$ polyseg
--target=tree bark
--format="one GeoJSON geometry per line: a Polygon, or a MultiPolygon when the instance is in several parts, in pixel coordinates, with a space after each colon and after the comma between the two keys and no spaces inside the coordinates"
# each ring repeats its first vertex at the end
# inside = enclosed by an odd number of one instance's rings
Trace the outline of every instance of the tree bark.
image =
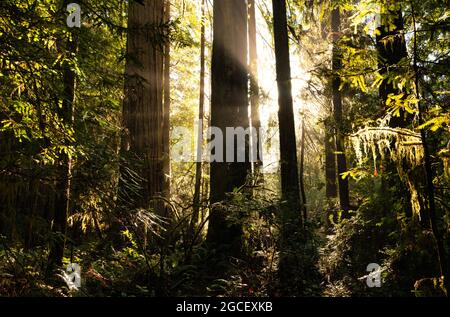
{"type": "MultiPolygon", "coordinates": [[[[444,238],[438,223],[438,218],[435,201],[435,188],[433,182],[434,175],[432,165],[432,159],[425,129],[421,129],[421,135],[424,152],[424,161],[426,184],[426,188],[428,207],[428,215],[430,224],[436,243],[438,258],[441,276],[445,279],[443,285],[447,296],[449,295],[450,289],[450,283],[448,255],[445,246],[444,238]]],[[[411,2],[414,35],[413,44],[413,63],[415,82],[415,88],[416,98],[420,100],[421,96],[419,91],[420,83],[420,72],[418,64],[418,53],[416,21],[414,6],[411,2]]],[[[423,124],[424,120],[423,116],[424,108],[421,101],[418,105],[419,115],[419,124],[423,124]]]]}
{"type": "Polygon", "coordinates": [[[306,130],[304,114],[303,112],[302,117],[302,128],[301,143],[300,164],[300,173],[299,177],[300,183],[300,189],[302,206],[303,220],[306,221],[307,219],[307,200],[305,187],[304,180],[304,171],[305,165],[304,167],[305,155],[305,146],[306,130]]]}
{"type": "Polygon", "coordinates": [[[291,79],[290,59],[287,24],[287,17],[286,4],[285,0],[273,0],[273,14],[277,83],[279,96],[278,100],[279,106],[278,116],[279,122],[281,170],[281,189],[282,195],[281,218],[282,228],[281,226],[280,256],[278,272],[284,295],[288,295],[292,291],[303,287],[294,281],[293,277],[300,273],[301,268],[299,265],[296,251],[298,251],[298,243],[305,239],[302,236],[303,230],[302,209],[299,191],[299,182],[296,141],[291,79]]]}
{"type": "MultiPolygon", "coordinates": [[[[170,120],[171,98],[170,70],[171,56],[171,48],[170,37],[165,38],[164,55],[164,90],[163,133],[163,139],[164,175],[163,196],[169,199],[170,195],[171,175],[170,152],[170,120]]],[[[170,19],[171,19],[171,0],[166,0],[165,7],[165,23],[167,23],[167,28],[169,28],[170,19]]],[[[170,33],[170,29],[168,29],[167,34],[169,37],[170,33]]]]}
{"type": "MultiPolygon", "coordinates": [[[[71,178],[72,170],[72,161],[66,153],[60,153],[58,165],[58,173],[55,188],[57,189],[56,193],[54,215],[53,221],[51,229],[54,236],[50,244],[48,262],[50,270],[54,266],[61,266],[63,258],[66,238],[67,224],[67,218],[69,214],[70,208],[71,178]]],[[[63,66],[63,94],[62,107],[58,109],[58,115],[67,126],[72,126],[73,121],[76,75],[67,61],[63,66]]],[[[62,46],[67,55],[75,54],[77,50],[77,39],[78,33],[77,29],[73,29],[71,36],[62,46]]],[[[69,1],[64,0],[64,11],[69,1]]]]}
{"type": "MultiPolygon", "coordinates": [[[[376,29],[378,30],[376,39],[378,55],[379,72],[381,75],[385,75],[392,71],[392,67],[398,64],[402,59],[407,57],[407,51],[405,39],[402,32],[404,28],[403,20],[401,11],[391,12],[381,15],[381,25],[376,29]],[[391,22],[392,16],[395,18],[391,22]],[[390,30],[393,24],[394,28],[390,30]]],[[[379,94],[381,98],[383,109],[387,109],[386,101],[387,101],[389,94],[397,95],[403,92],[388,78],[385,78],[379,88],[379,94]]],[[[404,127],[408,126],[408,121],[405,116],[405,111],[402,110],[399,117],[391,117],[390,124],[391,128],[404,127]]]]}
{"type": "Polygon", "coordinates": [[[258,60],[257,45],[256,13],[256,7],[255,0],[248,0],[248,15],[249,19],[248,23],[249,33],[249,59],[250,81],[250,88],[251,122],[252,127],[255,128],[258,134],[256,144],[252,144],[252,153],[256,153],[256,162],[253,162],[253,170],[255,175],[261,183],[263,181],[262,174],[262,169],[263,163],[260,149],[262,145],[261,143],[260,126],[261,128],[260,115],[259,92],[258,60]]]}
{"type": "MultiPolygon", "coordinates": [[[[132,165],[131,169],[139,175],[140,179],[136,180],[140,185],[132,191],[126,184],[121,186],[122,196],[132,208],[152,208],[160,215],[164,213],[164,204],[155,201],[155,196],[163,195],[165,186],[164,165],[164,140],[163,136],[164,124],[163,83],[163,54],[164,44],[158,39],[163,31],[160,27],[164,21],[164,0],[144,0],[139,3],[134,1],[129,3],[127,50],[127,56],[125,74],[125,96],[123,104],[123,121],[125,138],[122,147],[122,154],[126,154],[132,165]]],[[[122,169],[122,178],[126,177],[122,169]]]]}
{"type": "Polygon", "coordinates": [[[293,216],[301,222],[299,187],[298,166],[297,157],[295,128],[293,106],[289,48],[287,28],[286,5],[285,0],[273,0],[274,30],[277,82],[279,95],[278,104],[279,102],[279,110],[278,115],[280,131],[281,187],[283,199],[287,200],[291,208],[289,217],[293,216]]]}
{"type": "Polygon", "coordinates": [[[342,68],[342,60],[338,44],[340,36],[340,16],[339,7],[332,10],[332,23],[333,43],[332,64],[333,72],[332,89],[333,109],[335,125],[336,156],[337,164],[340,206],[342,213],[342,217],[344,218],[348,217],[349,208],[350,204],[348,179],[341,177],[343,173],[347,172],[347,162],[345,152],[345,141],[343,131],[343,114],[342,97],[340,89],[341,81],[340,77],[338,73],[342,68]]]}
{"type": "Polygon", "coordinates": [[[336,177],[336,168],[335,145],[335,137],[333,131],[331,123],[330,125],[331,118],[327,118],[325,121],[325,138],[324,142],[325,152],[325,164],[326,186],[326,198],[336,198],[338,194],[337,190],[336,177]]]}
{"type": "MultiPolygon", "coordinates": [[[[248,105],[248,78],[247,55],[248,51],[247,36],[247,2],[240,0],[214,1],[214,34],[212,58],[212,70],[211,79],[212,83],[211,125],[222,130],[223,134],[224,159],[230,149],[226,147],[227,142],[226,127],[241,127],[245,129],[249,128],[248,105]]],[[[222,201],[226,198],[226,193],[229,193],[245,184],[248,172],[251,168],[247,154],[244,162],[237,162],[236,157],[237,144],[234,140],[230,140],[234,145],[235,158],[234,162],[210,162],[210,198],[211,204],[222,201]]],[[[226,220],[226,211],[217,207],[211,209],[207,239],[207,244],[212,245],[228,246],[224,252],[235,255],[240,254],[242,229],[240,225],[235,224],[231,225],[226,220]]],[[[245,149],[248,155],[248,142],[245,149]]]]}
{"type": "Polygon", "coordinates": [[[202,169],[202,155],[203,133],[204,108],[205,92],[205,80],[206,60],[205,56],[206,50],[206,30],[205,25],[206,19],[205,12],[206,0],[202,0],[201,7],[201,24],[200,57],[200,83],[199,102],[198,125],[197,146],[196,161],[195,184],[193,202],[193,212],[191,221],[189,234],[192,239],[194,236],[195,226],[197,225],[200,213],[200,199],[201,191],[202,169]]]}

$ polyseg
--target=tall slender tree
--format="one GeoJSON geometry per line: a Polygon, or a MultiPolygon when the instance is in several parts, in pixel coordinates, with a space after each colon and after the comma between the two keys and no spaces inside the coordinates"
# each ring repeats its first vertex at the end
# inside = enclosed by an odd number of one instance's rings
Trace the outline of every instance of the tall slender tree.
{"type": "Polygon", "coordinates": [[[291,216],[297,218],[301,221],[300,207],[299,184],[297,154],[292,92],[291,79],[290,59],[288,37],[287,26],[286,5],[285,0],[273,0],[274,30],[277,82],[279,95],[278,104],[279,102],[279,110],[278,115],[280,130],[280,147],[281,169],[281,186],[283,198],[289,202],[291,216]]]}
{"type": "Polygon", "coordinates": [[[339,7],[332,9],[331,18],[333,43],[332,62],[333,77],[332,82],[332,91],[333,109],[335,128],[336,156],[337,166],[339,191],[340,207],[343,212],[342,216],[347,218],[350,205],[348,179],[341,177],[343,173],[347,172],[347,161],[345,153],[345,141],[343,131],[343,112],[342,97],[340,89],[341,81],[339,74],[339,72],[342,68],[342,59],[338,44],[340,37],[341,21],[339,7]]]}
{"type": "Polygon", "coordinates": [[[260,116],[259,81],[258,74],[258,63],[257,40],[256,13],[256,7],[255,0],[248,0],[248,15],[249,19],[248,21],[249,43],[249,60],[250,82],[250,94],[251,116],[251,124],[253,128],[255,128],[258,134],[256,140],[256,144],[252,144],[252,149],[253,153],[256,153],[256,162],[253,163],[253,168],[255,173],[260,180],[262,180],[261,170],[263,163],[260,150],[262,139],[261,141],[260,129],[261,125],[260,116]]]}
{"type": "MultiPolygon", "coordinates": [[[[226,199],[226,194],[245,185],[247,176],[251,167],[247,155],[244,162],[237,162],[237,143],[234,136],[229,140],[226,131],[226,127],[241,127],[245,129],[249,128],[248,105],[248,76],[247,57],[248,53],[247,34],[247,1],[238,0],[214,1],[213,41],[211,85],[211,125],[223,131],[223,139],[224,159],[229,151],[234,150],[234,162],[211,162],[210,183],[210,200],[212,204],[226,199]],[[233,148],[228,148],[226,144],[233,144],[233,148]]],[[[231,224],[226,221],[225,210],[218,207],[212,209],[210,214],[207,241],[208,245],[228,245],[229,254],[236,254],[240,252],[241,242],[241,227],[235,224],[231,224]]],[[[248,154],[248,143],[245,150],[248,154]]]]}
{"type": "Polygon", "coordinates": [[[206,26],[205,28],[206,17],[205,12],[206,8],[206,0],[202,0],[201,7],[201,23],[200,56],[200,82],[199,101],[197,143],[196,163],[195,182],[193,204],[193,213],[190,226],[190,233],[191,238],[194,238],[194,228],[198,221],[200,212],[200,198],[201,192],[202,170],[202,154],[203,132],[204,111],[205,97],[205,82],[206,60],[205,56],[206,54],[206,26]]]}
{"type": "MultiPolygon", "coordinates": [[[[443,277],[443,285],[447,296],[449,296],[450,290],[450,265],[442,231],[440,228],[439,219],[442,219],[442,215],[439,215],[436,207],[435,196],[436,198],[434,183],[433,184],[434,172],[432,166],[432,158],[429,145],[428,137],[425,129],[421,129],[421,137],[424,150],[424,164],[426,183],[426,189],[428,206],[428,216],[430,224],[436,243],[439,267],[441,276],[443,277]]],[[[418,54],[417,27],[415,5],[411,2],[413,29],[413,66],[414,72],[415,94],[417,99],[421,100],[420,87],[420,70],[418,62],[419,57],[418,54]]],[[[419,115],[419,124],[424,124],[424,110],[423,102],[419,101],[418,107],[419,115]]]]}
{"type": "Polygon", "coordinates": [[[301,138],[300,161],[300,168],[299,181],[300,185],[301,203],[303,219],[305,222],[307,219],[307,201],[305,185],[304,179],[305,173],[304,174],[305,168],[305,164],[306,142],[306,123],[304,110],[303,108],[302,114],[302,118],[301,122],[302,126],[301,134],[301,138]]]}
{"type": "MultiPolygon", "coordinates": [[[[60,266],[62,263],[66,239],[67,223],[67,218],[69,214],[70,206],[72,163],[71,158],[65,153],[60,153],[58,160],[58,169],[59,169],[55,186],[56,189],[54,215],[52,226],[52,231],[55,235],[51,242],[48,261],[50,268],[55,265],[60,266]]],[[[70,127],[73,123],[75,90],[76,76],[74,71],[69,62],[67,61],[63,64],[62,75],[63,73],[63,79],[62,105],[58,110],[58,115],[61,119],[63,123],[70,127]]],[[[78,32],[76,28],[72,28],[70,34],[59,43],[59,50],[65,53],[67,59],[72,55],[76,53],[78,32]]],[[[67,5],[73,1],[64,0],[63,5],[62,12],[65,12],[67,5]]]]}
{"type": "Polygon", "coordinates": [[[302,233],[302,207],[299,190],[299,181],[295,130],[291,78],[289,44],[287,24],[287,13],[285,0],[273,0],[273,24],[275,45],[276,67],[279,109],[278,113],[280,141],[281,188],[283,203],[281,213],[282,222],[281,235],[281,251],[279,263],[279,278],[285,292],[298,287],[298,285],[293,285],[293,281],[292,276],[297,274],[298,264],[295,251],[298,247],[298,242],[301,237],[298,233],[302,233]]]}
{"type": "Polygon", "coordinates": [[[163,193],[164,197],[170,197],[171,172],[170,153],[170,122],[171,100],[171,85],[170,81],[171,61],[171,45],[169,36],[170,34],[171,6],[171,0],[165,0],[165,19],[166,35],[164,49],[164,97],[163,106],[164,104],[163,117],[163,138],[164,176],[163,193]]]}
{"type": "MultiPolygon", "coordinates": [[[[384,77],[379,88],[380,106],[382,114],[389,111],[388,100],[390,95],[399,95],[404,92],[399,88],[392,79],[398,74],[402,73],[401,68],[397,66],[400,61],[408,56],[405,38],[403,33],[404,27],[403,16],[399,7],[389,10],[388,6],[380,6],[380,24],[377,29],[376,45],[378,56],[378,66],[380,75],[384,77]]],[[[382,185],[380,189],[380,195],[387,197],[394,196],[395,184],[400,180],[396,173],[397,169],[393,163],[388,161],[384,169],[391,173],[384,173],[381,176],[382,185]]],[[[406,128],[408,124],[405,111],[401,108],[398,116],[392,116],[388,124],[392,128],[406,128]]],[[[387,213],[391,207],[389,203],[383,205],[382,212],[387,213]]],[[[412,209],[409,203],[405,209],[408,216],[412,216],[412,209]]],[[[410,196],[410,192],[403,188],[404,194],[410,196]]]]}
{"type": "Polygon", "coordinates": [[[325,164],[326,186],[326,197],[331,198],[337,197],[336,170],[335,146],[335,142],[334,137],[335,137],[331,122],[333,118],[329,117],[325,121],[324,126],[325,124],[324,150],[325,148],[325,164]]]}

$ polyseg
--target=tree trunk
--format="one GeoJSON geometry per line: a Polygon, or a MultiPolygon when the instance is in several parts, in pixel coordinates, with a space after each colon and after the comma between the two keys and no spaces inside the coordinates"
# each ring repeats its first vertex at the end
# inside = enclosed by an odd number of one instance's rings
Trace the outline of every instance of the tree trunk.
{"type": "MultiPolygon", "coordinates": [[[[55,200],[54,216],[52,226],[52,232],[54,236],[50,244],[49,257],[48,256],[49,270],[56,266],[61,266],[64,253],[67,227],[67,218],[69,214],[70,204],[72,162],[67,154],[61,153],[58,161],[58,173],[55,187],[57,190],[55,200]]],[[[75,86],[76,75],[67,61],[63,66],[63,94],[62,107],[58,109],[58,115],[66,125],[71,126],[73,122],[75,86]]],[[[77,50],[77,29],[73,29],[72,33],[72,37],[68,39],[62,46],[67,55],[75,54],[77,50]]],[[[64,0],[64,10],[69,2],[64,0]]]]}
{"type": "Polygon", "coordinates": [[[342,217],[344,218],[348,217],[349,205],[350,205],[349,196],[349,191],[348,178],[343,179],[342,174],[347,172],[347,164],[345,152],[345,143],[342,124],[343,118],[342,98],[340,89],[341,81],[340,77],[338,73],[342,68],[342,61],[338,43],[340,36],[340,16],[339,7],[332,10],[332,22],[333,44],[332,62],[333,74],[332,89],[333,109],[335,125],[335,135],[337,159],[337,166],[339,191],[340,207],[342,211],[342,217]]]}
{"type": "MultiPolygon", "coordinates": [[[[169,199],[170,195],[171,176],[170,153],[170,119],[171,99],[170,68],[171,58],[170,54],[171,48],[170,39],[166,38],[164,50],[164,92],[163,137],[164,177],[164,187],[163,196],[169,199]]],[[[170,23],[171,15],[171,0],[166,0],[165,7],[165,21],[167,24],[170,23]]],[[[171,33],[167,32],[167,36],[171,33]]]]}
{"type": "MultiPolygon", "coordinates": [[[[123,104],[123,120],[125,139],[122,145],[122,154],[126,154],[131,164],[131,169],[138,174],[139,179],[133,179],[140,184],[132,190],[124,180],[121,185],[122,197],[131,208],[152,208],[160,215],[164,213],[164,204],[154,201],[155,196],[163,195],[165,186],[164,165],[164,146],[163,141],[164,119],[163,94],[163,43],[157,42],[163,30],[159,26],[163,24],[164,18],[164,0],[144,0],[139,3],[134,1],[129,3],[127,50],[127,56],[125,74],[125,96],[123,104]]],[[[121,168],[122,179],[128,177],[121,168]]]]}
{"type": "MultiPolygon", "coordinates": [[[[212,84],[211,125],[220,129],[223,133],[224,162],[211,162],[210,183],[211,192],[210,197],[211,204],[222,201],[226,198],[226,193],[229,193],[245,184],[248,172],[251,168],[247,154],[244,162],[236,162],[237,143],[234,139],[229,141],[233,143],[234,153],[234,162],[225,162],[227,152],[233,150],[226,147],[227,137],[225,132],[227,127],[241,127],[245,129],[249,128],[248,107],[248,84],[247,55],[248,51],[247,38],[247,2],[240,0],[214,1],[214,34],[212,58],[212,71],[211,78],[212,84]]],[[[227,246],[223,252],[236,255],[240,253],[242,228],[238,224],[229,224],[226,220],[226,211],[217,207],[211,209],[207,239],[209,245],[227,246]]],[[[248,142],[245,150],[248,155],[248,142]]]]}
{"type": "Polygon", "coordinates": [[[299,174],[300,186],[301,200],[302,204],[303,220],[306,221],[307,219],[307,200],[305,187],[304,180],[304,172],[305,150],[305,146],[306,130],[304,114],[303,112],[302,117],[302,128],[301,143],[300,164],[300,176],[299,174]]]}
{"type": "Polygon", "coordinates": [[[256,153],[256,162],[253,163],[253,171],[260,184],[263,180],[262,175],[262,168],[263,164],[260,149],[262,145],[261,143],[260,126],[261,128],[260,116],[259,93],[258,63],[257,44],[256,21],[256,9],[255,0],[248,0],[248,15],[249,19],[248,23],[249,33],[249,59],[250,81],[250,88],[251,122],[252,127],[256,129],[258,135],[256,144],[252,144],[252,153],[256,153]]]}
{"type": "Polygon", "coordinates": [[[288,201],[290,208],[290,213],[289,218],[297,218],[301,224],[299,187],[298,166],[297,158],[296,141],[291,82],[290,58],[287,28],[286,5],[285,0],[273,0],[274,30],[276,64],[277,82],[279,94],[279,110],[278,115],[280,130],[281,188],[283,199],[288,201]]]}
{"type": "MultiPolygon", "coordinates": [[[[437,215],[435,200],[435,188],[433,182],[434,175],[432,165],[432,159],[425,129],[421,129],[421,135],[424,151],[424,159],[426,182],[426,188],[428,207],[428,215],[430,224],[436,243],[438,258],[441,276],[445,279],[443,285],[447,296],[449,296],[450,288],[450,283],[448,255],[445,246],[444,238],[440,228],[439,227],[438,219],[442,217],[437,215]]],[[[418,64],[418,51],[416,21],[414,6],[412,5],[413,28],[414,32],[413,49],[413,62],[415,82],[415,88],[416,98],[420,100],[421,98],[419,89],[420,85],[419,79],[420,77],[420,72],[418,64]]],[[[419,124],[423,124],[424,122],[423,114],[425,110],[421,101],[418,105],[419,115],[419,124]]]]}
{"type": "Polygon", "coordinates": [[[204,106],[205,94],[205,78],[206,60],[205,56],[206,50],[206,32],[205,25],[206,19],[205,12],[206,0],[202,0],[201,9],[201,19],[200,64],[200,82],[199,103],[198,124],[197,147],[198,145],[196,156],[196,163],[195,184],[193,202],[193,212],[191,221],[189,234],[190,238],[194,237],[195,226],[197,225],[200,212],[200,197],[201,191],[202,169],[202,155],[203,133],[204,106]]]}
{"type": "Polygon", "coordinates": [[[335,141],[334,134],[332,130],[332,125],[330,124],[331,118],[327,118],[325,121],[325,138],[324,142],[325,152],[325,164],[326,186],[326,198],[333,198],[337,197],[336,170],[335,146],[335,141]]]}
{"type": "Polygon", "coordinates": [[[290,59],[287,27],[286,4],[285,0],[273,0],[274,33],[276,65],[277,81],[279,97],[278,101],[279,105],[278,117],[279,121],[281,170],[281,188],[282,194],[281,219],[282,225],[281,229],[280,256],[278,272],[284,295],[288,295],[292,291],[303,287],[292,277],[299,274],[299,265],[297,256],[298,244],[302,239],[302,209],[299,191],[299,183],[295,129],[291,80],[290,59]]]}
{"type": "MultiPolygon", "coordinates": [[[[404,28],[401,10],[397,12],[390,12],[381,16],[381,24],[378,30],[376,39],[378,55],[379,73],[382,75],[386,75],[391,71],[389,68],[399,63],[402,59],[407,57],[407,52],[405,39],[402,32],[404,28]],[[391,16],[394,16],[393,22],[392,20],[391,16]],[[395,27],[390,30],[393,26],[395,27]]],[[[386,102],[389,94],[397,95],[403,92],[392,82],[390,82],[389,78],[385,78],[379,88],[379,94],[381,98],[383,109],[388,109],[386,102]]],[[[405,117],[405,110],[400,111],[400,117],[391,117],[390,126],[394,128],[407,126],[408,122],[405,117]]]]}

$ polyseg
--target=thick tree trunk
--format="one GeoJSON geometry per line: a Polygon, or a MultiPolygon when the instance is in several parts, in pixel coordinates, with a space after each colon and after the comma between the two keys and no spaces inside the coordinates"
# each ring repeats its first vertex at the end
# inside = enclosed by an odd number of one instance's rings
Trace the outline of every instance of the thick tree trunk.
{"type": "MultiPolygon", "coordinates": [[[[133,190],[126,185],[126,180],[121,186],[122,198],[126,200],[128,205],[135,208],[152,208],[159,214],[164,214],[164,204],[154,201],[155,196],[163,195],[165,186],[164,165],[164,146],[163,142],[164,118],[163,95],[163,43],[158,43],[162,30],[159,26],[164,22],[164,0],[144,0],[140,3],[134,1],[129,4],[127,51],[127,57],[125,73],[125,98],[123,104],[123,122],[126,140],[122,146],[122,151],[131,162],[132,168],[142,179],[134,180],[140,183],[138,187],[133,190]]],[[[127,178],[122,168],[122,178],[127,178]]]]}
{"type": "Polygon", "coordinates": [[[297,283],[293,283],[293,277],[300,273],[301,267],[297,257],[298,243],[303,240],[302,234],[302,209],[299,191],[299,183],[295,129],[291,80],[290,59],[287,27],[286,4],[285,0],[273,0],[274,33],[277,79],[279,98],[279,110],[278,114],[280,135],[281,181],[281,187],[283,203],[281,207],[281,220],[282,224],[281,233],[281,248],[278,272],[281,284],[286,295],[295,290],[303,287],[297,283]]]}
{"type": "Polygon", "coordinates": [[[274,0],[273,3],[275,48],[277,81],[279,94],[279,110],[278,114],[280,130],[281,186],[283,198],[289,202],[290,208],[290,213],[289,218],[296,217],[301,223],[299,187],[298,166],[297,157],[295,128],[293,106],[289,48],[287,28],[286,5],[285,0],[274,0]]]}
{"type": "Polygon", "coordinates": [[[341,91],[340,90],[341,80],[338,73],[342,68],[342,62],[341,55],[339,50],[338,43],[340,36],[340,16],[339,7],[332,10],[332,22],[333,44],[332,62],[333,74],[332,89],[333,109],[335,125],[335,135],[337,159],[337,166],[339,191],[340,207],[342,211],[342,217],[348,217],[348,213],[350,204],[349,197],[349,191],[348,178],[343,179],[342,174],[347,172],[347,162],[345,152],[345,143],[342,125],[343,117],[343,111],[341,91]]]}
{"type": "MultiPolygon", "coordinates": [[[[247,2],[240,0],[214,1],[214,34],[212,58],[212,79],[211,125],[222,130],[223,134],[223,147],[224,160],[231,149],[226,147],[227,142],[226,127],[241,127],[245,129],[249,128],[248,107],[248,84],[247,55],[248,51],[247,38],[247,2]]],[[[212,204],[224,200],[229,193],[245,184],[248,172],[251,168],[248,158],[248,142],[246,146],[246,157],[245,162],[236,162],[237,143],[234,138],[228,142],[234,144],[234,162],[211,162],[210,199],[212,204]]],[[[241,226],[235,224],[231,226],[226,220],[226,211],[216,207],[211,210],[207,240],[208,245],[228,245],[227,250],[232,254],[239,254],[241,246],[241,226]]]]}

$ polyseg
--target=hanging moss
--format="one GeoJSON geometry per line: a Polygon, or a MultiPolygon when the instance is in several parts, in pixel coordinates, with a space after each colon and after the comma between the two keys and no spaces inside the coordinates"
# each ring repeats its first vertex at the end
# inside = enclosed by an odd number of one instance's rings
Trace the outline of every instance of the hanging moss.
{"type": "Polygon", "coordinates": [[[400,166],[406,163],[412,168],[422,165],[424,156],[423,147],[420,134],[407,129],[400,128],[380,127],[367,127],[350,136],[359,164],[362,164],[364,157],[368,157],[370,153],[375,161],[380,154],[381,159],[385,159],[385,154],[388,153],[391,160],[392,160],[400,166]]]}
{"type": "Polygon", "coordinates": [[[375,174],[378,175],[377,162],[379,156],[381,161],[389,159],[395,163],[399,175],[406,184],[411,194],[411,200],[412,210],[420,217],[423,204],[423,199],[420,194],[417,173],[418,168],[423,165],[424,157],[424,150],[420,134],[408,129],[400,128],[393,128],[386,126],[378,127],[366,127],[351,135],[351,140],[359,166],[363,164],[365,158],[369,157],[373,158],[375,174]]]}

